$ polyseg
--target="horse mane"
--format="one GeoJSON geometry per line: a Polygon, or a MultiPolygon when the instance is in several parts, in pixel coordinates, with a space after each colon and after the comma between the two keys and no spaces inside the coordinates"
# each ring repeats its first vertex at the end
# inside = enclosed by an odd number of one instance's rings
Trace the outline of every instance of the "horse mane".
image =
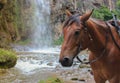
{"type": "MultiPolygon", "coordinates": [[[[75,24],[76,22],[79,27],[80,21],[81,23],[79,16],[82,16],[80,14],[76,14],[74,15],[73,15],[68,18],[67,19],[64,23],[63,28],[65,28],[65,27],[70,25],[75,22],[75,24]]],[[[93,21],[91,22],[94,22],[97,26],[101,27],[105,27],[106,26],[105,21],[99,19],[91,18],[89,19],[93,21]]],[[[109,20],[108,23],[109,23],[113,26],[115,27],[113,23],[113,20],[109,20]]]]}
{"type": "MultiPolygon", "coordinates": [[[[92,18],[92,21],[96,24],[101,27],[105,27],[106,25],[105,21],[96,19],[94,18],[92,18]]],[[[108,20],[107,22],[114,27],[116,27],[115,24],[114,20],[108,20]]],[[[120,20],[117,20],[119,27],[120,25],[120,20]]]]}
{"type": "MultiPolygon", "coordinates": [[[[80,14],[76,14],[74,15],[73,15],[68,18],[67,19],[64,23],[63,28],[65,28],[65,27],[70,25],[75,22],[75,24],[76,22],[78,26],[79,25],[81,21],[80,20],[79,16],[82,16],[80,14]]],[[[105,26],[105,22],[103,20],[99,20],[94,18],[90,18],[94,23],[101,27],[104,27],[105,26]]]]}
{"type": "Polygon", "coordinates": [[[71,16],[64,22],[63,28],[65,28],[65,27],[70,25],[75,22],[79,25],[80,23],[80,17],[79,19],[80,14],[76,14],[71,16]]]}

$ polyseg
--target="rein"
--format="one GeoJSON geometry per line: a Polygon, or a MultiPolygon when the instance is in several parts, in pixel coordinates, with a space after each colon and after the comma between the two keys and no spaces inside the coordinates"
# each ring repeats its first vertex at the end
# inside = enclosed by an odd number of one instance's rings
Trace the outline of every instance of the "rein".
{"type": "Polygon", "coordinates": [[[108,22],[105,22],[108,28],[113,41],[117,48],[120,50],[120,47],[116,41],[112,33],[110,26],[109,27],[108,22]]]}
{"type": "MultiPolygon", "coordinates": [[[[77,60],[83,64],[91,64],[95,62],[101,58],[102,56],[103,58],[103,56],[106,51],[107,44],[108,38],[108,33],[109,32],[105,31],[106,33],[106,37],[105,46],[101,54],[100,55],[100,56],[93,60],[87,62],[83,62],[78,56],[76,56],[77,60]]],[[[90,41],[93,40],[92,37],[89,32],[85,23],[83,23],[86,31],[88,32],[88,36],[90,37],[90,41]]],[[[81,51],[81,45],[79,45],[79,51],[81,51]]]]}

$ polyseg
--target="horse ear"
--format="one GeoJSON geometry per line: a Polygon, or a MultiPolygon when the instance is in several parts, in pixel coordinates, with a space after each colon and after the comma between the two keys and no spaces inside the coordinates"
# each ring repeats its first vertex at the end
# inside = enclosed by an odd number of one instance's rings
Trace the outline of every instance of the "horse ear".
{"type": "Polygon", "coordinates": [[[72,16],[72,15],[69,10],[66,10],[66,14],[68,17],[72,16]]]}
{"type": "Polygon", "coordinates": [[[93,8],[92,11],[90,11],[82,15],[81,20],[81,21],[85,21],[84,22],[88,20],[92,14],[94,10],[93,8]]]}

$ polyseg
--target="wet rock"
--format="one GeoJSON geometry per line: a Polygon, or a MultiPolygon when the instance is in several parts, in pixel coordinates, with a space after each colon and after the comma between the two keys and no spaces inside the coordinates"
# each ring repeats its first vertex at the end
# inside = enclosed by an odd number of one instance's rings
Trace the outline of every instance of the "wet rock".
{"type": "Polygon", "coordinates": [[[6,69],[0,69],[0,75],[3,74],[7,73],[6,72],[6,69]]]}
{"type": "Polygon", "coordinates": [[[52,66],[54,65],[52,64],[54,63],[50,62],[48,63],[47,64],[47,65],[52,66]]]}
{"type": "Polygon", "coordinates": [[[82,64],[78,67],[81,68],[90,68],[90,65],[84,64],[82,64]]]}
{"type": "Polygon", "coordinates": [[[30,63],[33,64],[38,64],[38,61],[34,60],[30,60],[30,63]]]}
{"type": "Polygon", "coordinates": [[[80,77],[79,81],[85,81],[85,79],[81,78],[80,77]]]}
{"type": "Polygon", "coordinates": [[[84,61],[88,61],[85,57],[83,60],[84,61]]]}
{"type": "Polygon", "coordinates": [[[77,78],[71,78],[71,80],[76,81],[79,79],[77,78]]]}
{"type": "Polygon", "coordinates": [[[85,79],[83,78],[79,78],[81,79],[77,78],[71,78],[72,81],[83,81],[84,83],[85,79]]]}
{"type": "Polygon", "coordinates": [[[61,65],[57,65],[55,69],[57,69],[61,68],[61,65]]]}
{"type": "Polygon", "coordinates": [[[92,70],[88,70],[88,73],[89,71],[92,76],[93,74],[92,70]]]}

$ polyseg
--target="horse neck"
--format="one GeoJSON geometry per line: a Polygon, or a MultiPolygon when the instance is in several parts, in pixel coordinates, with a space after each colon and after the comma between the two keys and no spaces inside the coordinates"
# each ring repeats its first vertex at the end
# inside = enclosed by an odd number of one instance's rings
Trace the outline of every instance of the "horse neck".
{"type": "Polygon", "coordinates": [[[101,27],[96,23],[92,20],[94,19],[89,19],[86,23],[86,25],[88,29],[89,35],[90,35],[92,40],[90,40],[91,42],[90,41],[90,46],[88,46],[88,48],[90,51],[98,53],[98,52],[102,52],[104,49],[106,40],[105,35],[105,31],[103,31],[103,27],[101,27]],[[102,28],[102,29],[101,30],[101,28],[102,28]]]}

